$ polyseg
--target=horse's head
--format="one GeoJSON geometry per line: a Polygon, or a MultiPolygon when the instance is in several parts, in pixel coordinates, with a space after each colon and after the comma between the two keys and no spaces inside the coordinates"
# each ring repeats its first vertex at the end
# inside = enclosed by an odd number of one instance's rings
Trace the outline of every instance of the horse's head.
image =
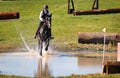
{"type": "Polygon", "coordinates": [[[49,29],[51,26],[51,20],[52,14],[50,14],[46,16],[45,21],[45,22],[49,29]]]}
{"type": "Polygon", "coordinates": [[[42,38],[39,38],[43,40],[43,41],[47,39],[48,39],[49,35],[48,37],[49,34],[48,29],[51,28],[51,20],[52,14],[50,14],[46,16],[45,19],[44,23],[40,30],[40,37],[42,38]]]}

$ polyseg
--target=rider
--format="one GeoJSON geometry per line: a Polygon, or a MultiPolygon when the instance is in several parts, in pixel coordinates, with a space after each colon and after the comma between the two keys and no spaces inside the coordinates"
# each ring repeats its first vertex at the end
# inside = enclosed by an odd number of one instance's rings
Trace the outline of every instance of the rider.
{"type": "MultiPolygon", "coordinates": [[[[50,16],[49,10],[48,9],[48,5],[44,5],[44,9],[40,12],[39,19],[40,19],[40,23],[37,30],[35,35],[34,37],[35,39],[38,34],[40,29],[44,23],[45,22],[45,18],[48,16],[50,16]]],[[[53,37],[51,35],[51,28],[50,26],[48,33],[49,31],[49,39],[53,39],[53,37]]],[[[51,23],[51,22],[50,21],[50,23],[51,23]]]]}

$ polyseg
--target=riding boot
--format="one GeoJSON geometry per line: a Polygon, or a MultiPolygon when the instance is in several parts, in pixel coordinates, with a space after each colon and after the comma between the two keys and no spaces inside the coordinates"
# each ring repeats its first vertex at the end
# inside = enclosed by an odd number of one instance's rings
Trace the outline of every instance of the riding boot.
{"type": "Polygon", "coordinates": [[[49,35],[49,39],[54,39],[54,37],[52,37],[51,33],[51,29],[48,29],[48,35],[49,33],[48,37],[49,35]]]}

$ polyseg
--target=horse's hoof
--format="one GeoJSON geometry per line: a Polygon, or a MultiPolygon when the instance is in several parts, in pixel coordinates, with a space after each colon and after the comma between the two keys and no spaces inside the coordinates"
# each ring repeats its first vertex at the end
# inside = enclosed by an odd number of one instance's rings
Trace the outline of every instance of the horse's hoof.
{"type": "Polygon", "coordinates": [[[45,48],[45,51],[49,50],[47,49],[49,48],[45,48]]]}

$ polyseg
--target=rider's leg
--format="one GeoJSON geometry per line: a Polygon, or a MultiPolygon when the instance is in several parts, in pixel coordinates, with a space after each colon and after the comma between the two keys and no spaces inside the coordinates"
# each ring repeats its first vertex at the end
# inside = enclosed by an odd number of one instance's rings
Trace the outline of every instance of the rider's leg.
{"type": "Polygon", "coordinates": [[[51,25],[49,29],[48,27],[49,39],[54,39],[54,37],[52,37],[51,27],[52,25],[52,18],[50,21],[50,25],[51,25]]]}
{"type": "Polygon", "coordinates": [[[48,29],[49,39],[53,39],[51,31],[51,28],[48,29]]]}

